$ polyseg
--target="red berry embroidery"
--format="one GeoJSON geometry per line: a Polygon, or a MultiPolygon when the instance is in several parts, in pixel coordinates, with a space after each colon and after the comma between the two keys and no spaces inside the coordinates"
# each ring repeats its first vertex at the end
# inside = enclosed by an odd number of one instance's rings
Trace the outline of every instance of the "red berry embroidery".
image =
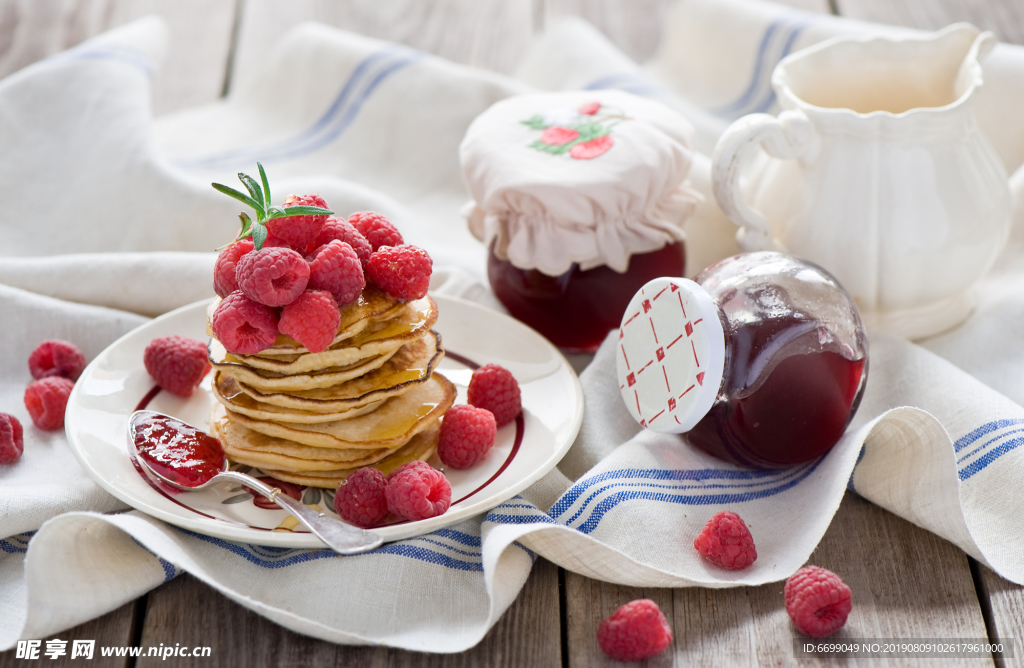
{"type": "Polygon", "coordinates": [[[587,160],[595,158],[607,152],[612,146],[614,142],[610,135],[606,135],[575,145],[569,150],[569,154],[573,159],[587,160]]]}
{"type": "Polygon", "coordinates": [[[552,126],[545,129],[539,139],[540,142],[550,145],[562,145],[570,143],[576,140],[579,136],[579,131],[558,126],[552,126]]]}

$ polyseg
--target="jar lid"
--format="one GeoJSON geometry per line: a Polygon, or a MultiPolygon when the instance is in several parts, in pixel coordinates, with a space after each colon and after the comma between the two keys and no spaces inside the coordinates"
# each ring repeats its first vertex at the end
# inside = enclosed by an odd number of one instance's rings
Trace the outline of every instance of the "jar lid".
{"type": "Polygon", "coordinates": [[[584,270],[603,265],[625,273],[631,254],[651,252],[684,238],[680,225],[693,211],[702,197],[685,182],[693,157],[693,127],[684,117],[663,104],[616,90],[599,90],[520,95],[496,103],[472,122],[459,149],[464,181],[474,200],[463,211],[473,235],[494,249],[496,255],[521,269],[535,269],[556,277],[576,263],[584,270]]]}
{"type": "Polygon", "coordinates": [[[617,357],[617,371],[622,397],[631,415],[644,427],[661,433],[681,433],[689,431],[711,408],[719,392],[724,372],[725,340],[718,308],[713,299],[699,284],[684,278],[658,278],[649,282],[635,294],[626,310],[620,327],[617,357]]]}

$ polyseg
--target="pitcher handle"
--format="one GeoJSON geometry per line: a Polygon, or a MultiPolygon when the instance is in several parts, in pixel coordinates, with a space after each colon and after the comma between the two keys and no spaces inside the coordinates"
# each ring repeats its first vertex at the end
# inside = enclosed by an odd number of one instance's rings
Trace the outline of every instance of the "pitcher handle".
{"type": "Polygon", "coordinates": [[[740,184],[740,177],[754,150],[760,146],[771,156],[782,159],[795,159],[815,151],[817,136],[809,119],[800,110],[785,111],[777,117],[766,114],[751,114],[738,119],[725,132],[717,143],[714,151],[712,169],[712,186],[717,202],[727,217],[740,227],[736,235],[737,243],[743,251],[772,250],[786,252],[785,246],[773,236],[766,218],[743,199],[740,184]]]}

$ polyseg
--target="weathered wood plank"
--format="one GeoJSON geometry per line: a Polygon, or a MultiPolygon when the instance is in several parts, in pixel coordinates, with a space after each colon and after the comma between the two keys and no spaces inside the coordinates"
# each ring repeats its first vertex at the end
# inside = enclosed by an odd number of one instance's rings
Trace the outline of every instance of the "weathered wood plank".
{"type": "Polygon", "coordinates": [[[45,57],[72,47],[102,32],[151,14],[158,14],[167,21],[171,38],[167,62],[154,80],[154,110],[157,114],[211,101],[220,96],[223,87],[235,16],[236,0],[0,0],[0,78],[45,57]]]}
{"type": "MultiPolygon", "coordinates": [[[[853,590],[854,607],[846,626],[832,638],[921,638],[925,637],[986,638],[985,626],[966,556],[955,546],[855,496],[848,494],[828,531],[809,561],[838,573],[853,590]]],[[[641,590],[600,583],[570,573],[566,575],[569,666],[612,666],[616,664],[602,654],[596,643],[596,624],[622,604],[639,597],[653,598],[672,621],[675,636],[674,647],[650,661],[650,665],[762,666],[795,664],[792,640],[797,635],[784,609],[783,582],[756,587],[719,590],[700,588],[669,590],[641,590]]],[[[976,659],[944,659],[943,665],[986,665],[976,659]]],[[[902,661],[875,659],[869,665],[897,665],[902,661]]]]}
{"type": "Polygon", "coordinates": [[[992,30],[1001,41],[1024,44],[1024,3],[1019,0],[924,0],[895,2],[891,0],[836,0],[840,14],[847,17],[882,23],[932,30],[960,21],[967,21],[983,29],[992,30]]]}
{"type": "Polygon", "coordinates": [[[291,28],[304,21],[315,21],[378,39],[401,43],[455,62],[507,73],[512,71],[528,44],[533,31],[532,0],[511,0],[499,2],[480,2],[476,0],[454,0],[446,2],[423,2],[419,0],[369,0],[341,3],[328,0],[294,0],[284,3],[273,0],[247,0],[242,14],[232,76],[232,81],[243,82],[257,76],[270,48],[291,28]]]}
{"type": "Polygon", "coordinates": [[[16,657],[16,649],[0,653],[0,668],[12,668],[36,665],[63,666],[68,665],[73,666],[82,664],[99,668],[126,668],[132,664],[128,657],[101,657],[100,647],[122,647],[134,645],[136,613],[144,598],[129,603],[103,616],[76,627],[42,640],[39,660],[30,662],[16,657]],[[81,658],[71,659],[73,640],[95,640],[94,654],[91,661],[81,658]],[[47,647],[45,641],[52,639],[67,640],[66,655],[55,660],[43,655],[47,647]]]}
{"type": "MultiPolygon", "coordinates": [[[[1013,638],[1015,643],[1014,652],[1015,661],[1019,661],[1024,651],[1024,593],[1024,587],[1010,582],[1001,577],[986,566],[978,564],[976,567],[980,576],[979,595],[988,601],[989,639],[994,640],[1013,638]]],[[[996,655],[998,665],[1002,665],[1000,656],[996,655]]],[[[1006,662],[1012,664],[1013,660],[1006,659],[1006,662]]]]}
{"type": "MultiPolygon", "coordinates": [[[[410,666],[421,667],[450,666],[472,668],[479,666],[558,666],[561,662],[560,623],[557,567],[539,558],[521,594],[498,623],[477,647],[456,655],[435,655],[382,648],[342,646],[302,636],[280,627],[231,601],[192,577],[184,575],[150,593],[140,642],[144,647],[179,643],[212,647],[212,658],[176,658],[176,666],[208,666],[251,668],[282,666],[410,666]]],[[[143,656],[136,665],[140,668],[163,665],[159,659],[143,656]]]]}

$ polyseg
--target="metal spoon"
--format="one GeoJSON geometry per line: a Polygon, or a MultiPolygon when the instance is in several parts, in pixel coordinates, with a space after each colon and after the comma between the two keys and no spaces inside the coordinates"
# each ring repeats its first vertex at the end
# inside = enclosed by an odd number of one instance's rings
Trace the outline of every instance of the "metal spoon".
{"type": "Polygon", "coordinates": [[[334,551],[344,555],[359,554],[373,549],[383,544],[383,539],[378,535],[318,512],[285,494],[278,487],[272,487],[249,475],[228,470],[228,461],[225,457],[223,470],[204,483],[191,488],[171,480],[154,470],[138,452],[135,442],[138,424],[144,420],[156,417],[169,419],[201,431],[177,418],[153,411],[136,411],[129,417],[128,446],[130,456],[158,479],[177,489],[185,491],[198,491],[216,483],[232,480],[257,491],[289,512],[334,551]]]}

